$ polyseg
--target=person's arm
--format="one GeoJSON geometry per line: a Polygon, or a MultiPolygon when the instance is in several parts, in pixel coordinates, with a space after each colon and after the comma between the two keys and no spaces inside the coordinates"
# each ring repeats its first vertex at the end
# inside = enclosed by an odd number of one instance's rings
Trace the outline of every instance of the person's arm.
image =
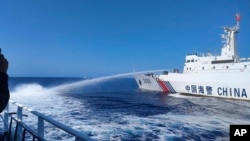
{"type": "Polygon", "coordinates": [[[2,112],[5,108],[8,103],[10,96],[8,86],[8,77],[7,73],[8,67],[8,62],[1,53],[0,56],[0,112],[2,112]]]}
{"type": "Polygon", "coordinates": [[[10,97],[9,93],[8,84],[8,75],[6,73],[2,72],[0,72],[0,112],[2,112],[8,103],[10,97]]]}

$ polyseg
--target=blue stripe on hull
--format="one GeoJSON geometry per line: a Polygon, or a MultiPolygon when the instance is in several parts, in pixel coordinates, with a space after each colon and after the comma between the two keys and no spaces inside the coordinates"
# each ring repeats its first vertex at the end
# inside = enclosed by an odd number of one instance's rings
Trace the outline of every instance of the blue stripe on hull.
{"type": "Polygon", "coordinates": [[[171,93],[176,93],[176,92],[173,87],[170,83],[169,81],[164,81],[166,85],[169,89],[171,93]]]}

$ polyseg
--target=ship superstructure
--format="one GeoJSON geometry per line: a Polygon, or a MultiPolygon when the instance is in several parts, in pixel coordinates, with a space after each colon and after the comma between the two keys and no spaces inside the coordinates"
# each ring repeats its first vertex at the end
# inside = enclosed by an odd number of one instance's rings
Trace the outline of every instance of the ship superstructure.
{"type": "Polygon", "coordinates": [[[174,71],[166,71],[161,74],[157,75],[153,74],[145,74],[135,75],[136,80],[140,88],[143,89],[155,91],[160,91],[172,93],[180,93],[211,96],[220,97],[241,99],[245,99],[250,100],[250,62],[250,58],[240,58],[237,51],[237,39],[236,37],[239,32],[240,28],[240,15],[236,13],[236,25],[231,27],[223,27],[225,32],[221,35],[223,44],[220,55],[214,55],[209,52],[205,54],[200,54],[196,53],[190,54],[186,56],[183,71],[182,73],[175,69],[174,71]]]}
{"type": "Polygon", "coordinates": [[[237,33],[239,33],[240,27],[239,29],[240,15],[236,13],[236,25],[232,27],[224,27],[224,34],[221,35],[224,44],[221,50],[221,55],[219,56],[213,55],[209,52],[206,54],[200,54],[194,53],[196,54],[190,54],[186,56],[186,60],[184,68],[183,73],[195,73],[200,72],[198,73],[205,72],[209,72],[207,73],[214,72],[232,72],[236,71],[237,72],[238,70],[245,71],[246,68],[247,70],[247,65],[249,64],[249,60],[250,58],[239,58],[237,51],[236,36],[237,33]]]}

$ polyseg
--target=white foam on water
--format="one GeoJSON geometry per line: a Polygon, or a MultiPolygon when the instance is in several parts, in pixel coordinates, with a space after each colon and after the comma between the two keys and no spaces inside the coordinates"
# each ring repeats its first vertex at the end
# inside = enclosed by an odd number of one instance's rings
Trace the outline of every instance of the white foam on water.
{"type": "Polygon", "coordinates": [[[173,94],[169,94],[169,96],[177,98],[179,98],[184,99],[182,98],[191,99],[198,98],[200,97],[196,97],[191,95],[183,95],[179,93],[175,93],[173,94]]]}
{"type": "MultiPolygon", "coordinates": [[[[184,137],[191,136],[188,134],[192,134],[199,137],[202,140],[207,140],[203,135],[208,135],[210,131],[213,136],[215,132],[225,133],[223,137],[219,135],[213,140],[230,139],[224,136],[226,135],[229,135],[229,124],[235,124],[239,123],[244,124],[248,124],[250,120],[242,119],[233,119],[233,121],[230,117],[226,118],[223,116],[207,116],[203,113],[200,113],[200,116],[196,115],[179,115],[168,113],[169,114],[164,114],[147,117],[140,117],[131,115],[129,116],[123,116],[120,118],[128,123],[125,125],[117,123],[103,123],[101,122],[97,124],[99,126],[88,125],[88,123],[83,126],[84,129],[94,134],[96,139],[101,139],[110,137],[115,136],[120,134],[125,137],[130,135],[137,136],[135,135],[143,136],[150,133],[159,138],[154,140],[169,140],[172,138],[177,138],[181,139],[182,138],[186,140],[193,140],[191,137],[186,139],[184,137]],[[193,131],[184,132],[186,128],[193,131]]],[[[149,140],[153,140],[153,137],[152,138],[149,140]]]]}
{"type": "Polygon", "coordinates": [[[17,86],[11,91],[10,92],[10,99],[14,100],[15,101],[19,102],[23,104],[32,104],[30,103],[38,104],[37,101],[45,101],[49,99],[50,97],[51,91],[50,91],[42,86],[36,83],[32,83],[30,84],[21,84],[17,86]]]}
{"type": "Polygon", "coordinates": [[[249,109],[250,107],[249,102],[241,101],[226,100],[214,98],[203,98],[199,97],[194,99],[190,99],[182,98],[186,101],[199,105],[204,110],[192,111],[191,113],[181,114],[183,113],[178,114],[169,112],[170,113],[154,115],[146,117],[142,117],[133,115],[122,115],[122,114],[117,117],[120,119],[118,120],[126,124],[122,124],[116,121],[103,122],[101,119],[90,119],[86,121],[74,121],[78,123],[74,128],[85,131],[92,135],[94,139],[101,140],[105,139],[108,140],[119,140],[122,138],[128,138],[132,136],[139,136],[141,140],[155,140],[159,141],[164,140],[177,140],[175,139],[196,140],[191,137],[199,138],[197,139],[202,140],[214,140],[218,141],[223,140],[229,140],[229,128],[230,124],[249,124],[249,109]],[[152,134],[152,139],[150,135],[148,134],[152,134]],[[223,107],[226,106],[227,108],[223,107]]]}
{"type": "MultiPolygon", "coordinates": [[[[87,122],[78,121],[80,122],[73,127],[80,130],[88,131],[86,132],[90,134],[96,139],[99,140],[120,140],[123,138],[129,138],[139,136],[139,140],[156,140],[154,141],[170,140],[173,138],[189,140],[193,140],[191,137],[186,139],[183,137],[189,137],[190,131],[186,132],[183,128],[187,128],[193,130],[193,134],[198,137],[202,140],[208,140],[200,134],[206,135],[210,132],[214,132],[215,131],[220,132],[224,132],[225,129],[229,129],[228,123],[223,121],[218,123],[212,124],[209,122],[216,120],[216,119],[212,117],[206,117],[202,116],[197,118],[197,116],[189,115],[160,114],[162,115],[151,116],[149,117],[141,117],[130,115],[121,115],[120,120],[128,123],[124,124],[120,124],[116,122],[112,122],[104,123],[101,121],[95,119],[91,120],[90,118],[87,122]],[[147,136],[151,134],[151,137],[147,136]]],[[[213,140],[229,139],[228,138],[219,136],[213,140]]]]}

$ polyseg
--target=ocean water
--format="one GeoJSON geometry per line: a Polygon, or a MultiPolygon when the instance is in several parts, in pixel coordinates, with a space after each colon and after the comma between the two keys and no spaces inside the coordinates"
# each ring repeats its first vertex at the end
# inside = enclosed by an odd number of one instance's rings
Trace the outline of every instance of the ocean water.
{"type": "MultiPolygon", "coordinates": [[[[134,79],[128,77],[101,79],[65,78],[39,78],[13,77],[9,79],[9,86],[11,93],[11,99],[51,117],[77,130],[85,133],[94,139],[104,141],[162,141],[214,141],[229,140],[229,124],[250,124],[250,102],[246,101],[222,99],[218,98],[200,97],[186,96],[178,94],[169,94],[154,92],[140,91],[134,79]]],[[[48,126],[45,132],[49,140],[73,140],[73,138],[57,131],[48,126]]],[[[32,117],[23,117],[27,119],[32,117]]],[[[31,121],[30,124],[36,124],[31,121]]]]}

